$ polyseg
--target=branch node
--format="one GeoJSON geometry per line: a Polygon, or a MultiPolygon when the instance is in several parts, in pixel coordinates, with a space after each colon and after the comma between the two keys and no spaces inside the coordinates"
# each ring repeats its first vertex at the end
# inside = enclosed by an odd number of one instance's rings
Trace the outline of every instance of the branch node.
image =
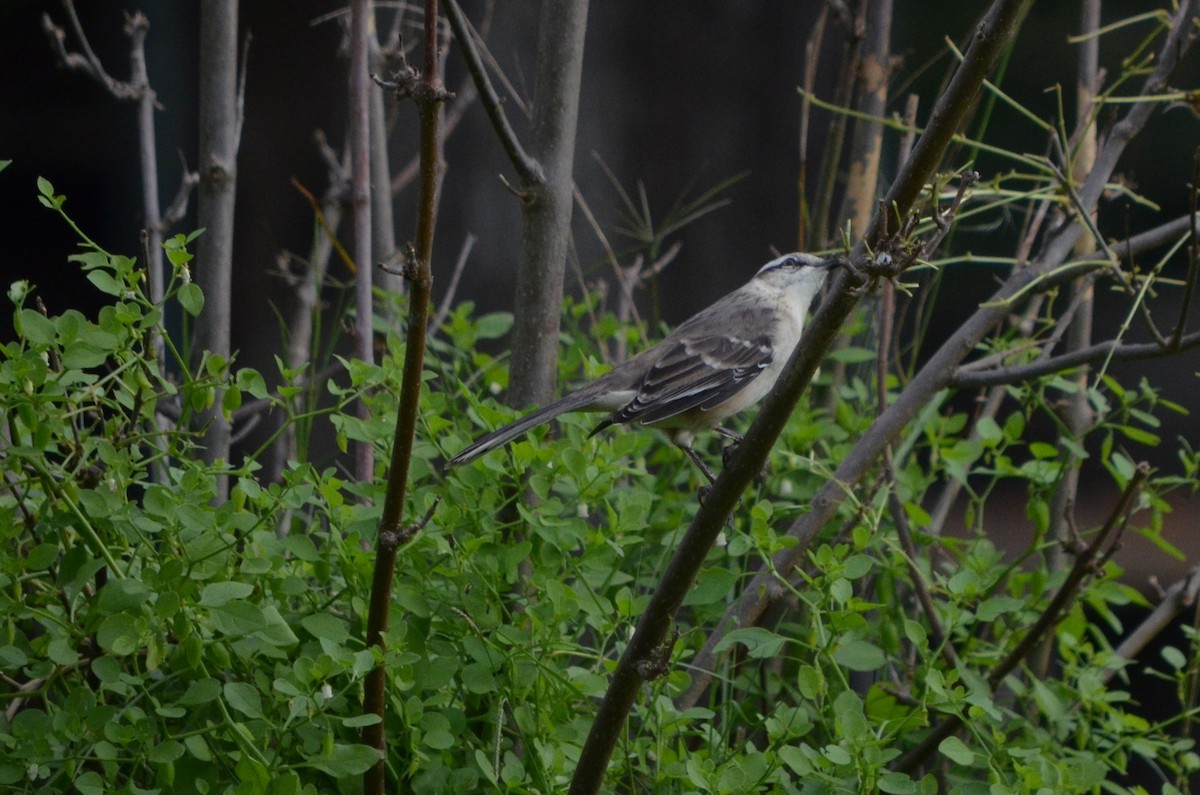
{"type": "Polygon", "coordinates": [[[635,667],[639,676],[646,681],[652,681],[666,676],[669,672],[669,664],[672,651],[679,637],[679,631],[677,627],[670,637],[657,646],[644,658],[638,661],[635,667]]]}

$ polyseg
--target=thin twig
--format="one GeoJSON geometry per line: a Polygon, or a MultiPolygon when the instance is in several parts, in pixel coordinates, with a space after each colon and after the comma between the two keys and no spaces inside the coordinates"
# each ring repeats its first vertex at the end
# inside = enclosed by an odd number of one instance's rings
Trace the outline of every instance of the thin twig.
{"type": "Polygon", "coordinates": [[[523,182],[532,183],[542,183],[545,178],[540,164],[526,152],[509,122],[503,108],[503,104],[495,90],[480,57],[475,41],[455,0],[446,0],[446,14],[469,71],[479,92],[479,98],[508,157],[523,182]]]}
{"type": "Polygon", "coordinates": [[[468,233],[461,248],[449,281],[446,292],[431,323],[431,327],[436,330],[443,324],[451,311],[456,294],[460,279],[465,269],[466,264],[477,240],[474,234],[468,233]]]}

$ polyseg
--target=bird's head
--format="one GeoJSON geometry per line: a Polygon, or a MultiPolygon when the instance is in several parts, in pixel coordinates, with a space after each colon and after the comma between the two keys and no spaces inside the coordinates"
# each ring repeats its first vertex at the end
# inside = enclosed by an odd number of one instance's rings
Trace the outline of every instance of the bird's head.
{"type": "Polygon", "coordinates": [[[754,278],[762,281],[769,286],[781,289],[803,289],[811,295],[820,289],[830,269],[838,264],[839,260],[835,258],[825,258],[806,253],[793,252],[779,257],[765,264],[757,273],[754,278]]]}

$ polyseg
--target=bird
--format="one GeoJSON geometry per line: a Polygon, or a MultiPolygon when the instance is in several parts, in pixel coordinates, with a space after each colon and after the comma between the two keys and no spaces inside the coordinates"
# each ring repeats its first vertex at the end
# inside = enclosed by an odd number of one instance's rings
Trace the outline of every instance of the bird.
{"type": "Polygon", "coordinates": [[[634,423],[659,428],[713,481],[716,477],[691,446],[698,432],[712,430],[736,441],[742,438],[719,423],[753,405],[771,391],[801,337],[808,309],[838,259],[797,252],[780,256],[763,265],[748,282],[680,324],[656,345],[626,360],[607,373],[559,399],[485,435],[449,459],[447,468],[465,464],[510,442],[534,428],[570,411],[609,412],[589,437],[614,424],[634,423]]]}

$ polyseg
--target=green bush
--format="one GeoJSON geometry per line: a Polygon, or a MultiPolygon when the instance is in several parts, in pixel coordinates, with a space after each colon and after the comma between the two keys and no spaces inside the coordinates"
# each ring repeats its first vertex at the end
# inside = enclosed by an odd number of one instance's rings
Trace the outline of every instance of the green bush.
{"type": "MultiPolygon", "coordinates": [[[[0,443],[3,636],[0,640],[0,784],[12,791],[259,793],[354,792],[376,752],[360,744],[362,679],[379,659],[362,641],[382,483],[352,483],[338,467],[292,461],[276,484],[257,481],[258,452],[237,463],[202,464],[190,420],[225,390],[224,411],[264,398],[292,422],[312,424],[318,416],[289,408],[300,382],[269,393],[261,374],[214,359],[192,372],[163,329],[166,313],[198,313],[204,300],[187,278],[189,237],[168,242],[173,274],[163,305],[150,303],[135,260],[105,252],[80,233],[83,248],[71,260],[109,301],[94,318],[40,309],[33,284],[10,286],[17,339],[0,347],[0,443]],[[214,507],[216,478],[231,477],[231,499],[214,507]]],[[[1032,437],[1029,428],[1072,385],[1054,377],[1016,390],[1019,408],[969,434],[969,416],[946,401],[931,405],[908,431],[894,489],[921,554],[914,560],[899,542],[883,481],[858,489],[809,552],[804,584],[777,625],[731,632],[723,667],[703,704],[680,712],[671,701],[689,684],[689,661],[745,582],[788,540],[783,533],[869,422],[870,388],[852,378],[825,401],[829,377],[793,418],[758,488],[747,494],[677,617],[679,637],[668,673],[645,687],[609,775],[613,788],[635,792],[1123,792],[1119,777],[1136,756],[1161,773],[1166,792],[1200,766],[1200,759],[1173,724],[1142,718],[1126,692],[1105,629],[1122,629],[1113,608],[1143,601],[1108,560],[1092,573],[1051,637],[1058,664],[1044,679],[1019,669],[996,687],[987,678],[1043,614],[1068,573],[1037,564],[1054,546],[1046,536],[1051,490],[1063,471],[1059,449],[1032,437]],[[1000,486],[1022,490],[1032,530],[1023,556],[1005,556],[988,539],[987,498],[1000,486]],[[971,497],[965,537],[925,536],[924,496],[947,478],[961,481],[971,497]],[[965,729],[940,742],[937,771],[916,780],[891,768],[946,714],[963,717],[965,729]],[[938,628],[916,602],[918,579],[934,595],[938,628]]],[[[386,651],[389,774],[416,793],[491,791],[553,793],[565,790],[610,671],[695,508],[698,477],[685,459],[651,432],[610,431],[589,440],[592,419],[566,416],[556,437],[542,431],[444,476],[439,463],[481,431],[515,416],[483,395],[505,379],[504,366],[476,345],[508,330],[504,314],[473,319],[466,306],[454,311],[433,342],[406,517],[432,516],[399,558],[386,651]]],[[[354,361],[324,396],[339,442],[390,440],[402,345],[394,339],[379,366],[354,361]],[[341,410],[359,396],[370,402],[370,421],[341,410]]],[[[1091,398],[1104,411],[1094,431],[1119,489],[1135,477],[1135,457],[1121,444],[1158,444],[1156,414],[1174,408],[1145,383],[1127,390],[1108,377],[1091,398]]],[[[1196,455],[1181,443],[1179,473],[1154,473],[1142,491],[1134,529],[1158,541],[1166,490],[1196,486],[1196,455]]],[[[562,380],[597,374],[602,340],[574,328],[562,380]]],[[[1196,671],[1194,648],[1166,651],[1167,679],[1185,697],[1196,671]]],[[[43,180],[40,200],[61,214],[64,200],[43,180]]]]}

